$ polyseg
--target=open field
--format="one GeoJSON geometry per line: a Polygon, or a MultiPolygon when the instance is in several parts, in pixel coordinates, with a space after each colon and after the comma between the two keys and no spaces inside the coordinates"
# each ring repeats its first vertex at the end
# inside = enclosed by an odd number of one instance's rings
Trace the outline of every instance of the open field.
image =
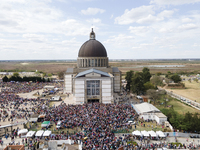
{"type": "MultiPolygon", "coordinates": [[[[192,107],[180,102],[181,101],[175,100],[172,98],[168,103],[167,101],[167,106],[172,106],[173,104],[173,109],[180,114],[184,114],[188,112],[193,113],[193,114],[196,113],[200,113],[200,111],[192,107]]],[[[161,105],[157,105],[155,106],[159,109],[167,108],[165,109],[170,109],[170,107],[165,107],[165,104],[161,105]]]]}
{"type": "Polygon", "coordinates": [[[194,81],[193,81],[190,83],[189,81],[185,81],[183,82],[185,85],[186,89],[170,89],[174,92],[172,93],[175,93],[182,96],[195,101],[196,100],[199,104],[200,102],[200,83],[198,83],[194,81]]]}
{"type": "MultiPolygon", "coordinates": [[[[147,67],[149,68],[151,73],[154,74],[158,72],[165,73],[168,71],[175,73],[176,72],[191,72],[200,73],[200,60],[189,61],[187,60],[138,60],[136,61],[111,61],[110,60],[109,65],[113,67],[118,67],[121,72],[122,70],[122,74],[124,74],[128,71],[131,70],[136,71],[140,71],[144,68],[142,67],[147,67]]],[[[7,70],[7,71],[11,70],[32,71],[36,71],[36,70],[48,73],[52,73],[55,74],[62,71],[66,71],[68,69],[66,68],[71,68],[76,66],[76,61],[66,61],[62,60],[64,61],[1,61],[0,64],[0,70],[7,70]]]]}

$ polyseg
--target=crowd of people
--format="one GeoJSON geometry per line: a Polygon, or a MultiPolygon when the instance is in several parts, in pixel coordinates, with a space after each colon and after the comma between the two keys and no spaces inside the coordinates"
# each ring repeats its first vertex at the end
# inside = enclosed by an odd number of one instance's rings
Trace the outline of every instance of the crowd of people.
{"type": "Polygon", "coordinates": [[[111,104],[107,104],[95,103],[79,105],[67,105],[63,102],[61,105],[44,109],[41,108],[37,109],[37,113],[41,114],[46,114],[45,119],[47,121],[51,121],[56,122],[60,120],[62,121],[61,128],[68,128],[75,129],[79,127],[80,131],[73,135],[69,135],[72,140],[79,141],[83,142],[83,148],[88,149],[109,149],[113,147],[119,148],[122,144],[120,140],[115,137],[114,131],[121,129],[128,130],[132,127],[128,122],[130,120],[134,120],[135,115],[135,111],[130,105],[120,104],[122,105],[111,104]]]}
{"type": "Polygon", "coordinates": [[[22,93],[28,93],[33,91],[36,90],[42,89],[44,86],[49,85],[53,85],[58,88],[62,87],[62,84],[51,83],[47,82],[35,82],[37,83],[31,82],[1,82],[0,84],[1,90],[1,92],[6,93],[10,93],[11,95],[11,93],[15,94],[22,93]]]}
{"type": "MultiPolygon", "coordinates": [[[[133,126],[127,122],[131,120],[134,121],[137,117],[136,113],[132,106],[128,104],[113,104],[91,103],[80,105],[67,105],[66,103],[62,103],[58,106],[52,105],[54,106],[49,107],[49,100],[45,99],[37,98],[23,98],[16,95],[19,93],[24,93],[29,92],[41,89],[48,84],[44,83],[14,83],[10,82],[8,83],[0,83],[1,90],[0,95],[0,107],[2,108],[0,112],[0,122],[3,121],[13,122],[16,118],[19,119],[29,120],[32,113],[33,114],[45,114],[44,120],[54,122],[55,124],[59,121],[61,121],[61,128],[65,128],[72,129],[74,133],[65,132],[61,132],[58,134],[53,134],[49,137],[46,137],[45,140],[65,140],[69,139],[75,141],[75,143],[82,143],[82,148],[85,150],[108,150],[117,149],[124,145],[124,149],[152,149],[162,147],[175,148],[174,146],[165,142],[157,143],[151,143],[142,141],[137,144],[133,143],[134,139],[133,135],[127,134],[116,136],[115,131],[121,130],[129,132],[132,127],[133,126]]],[[[26,144],[30,147],[34,147],[34,143],[38,143],[41,139],[37,137],[31,139],[28,138],[22,139],[22,144],[26,144]]],[[[6,140],[9,136],[12,142],[17,135],[18,128],[17,130],[13,130],[10,134],[5,134],[6,140]]],[[[188,145],[184,145],[175,147],[176,148],[188,147],[188,145]]],[[[195,145],[190,144],[189,147],[195,148],[195,145]]],[[[0,142],[4,142],[0,138],[0,142]]]]}

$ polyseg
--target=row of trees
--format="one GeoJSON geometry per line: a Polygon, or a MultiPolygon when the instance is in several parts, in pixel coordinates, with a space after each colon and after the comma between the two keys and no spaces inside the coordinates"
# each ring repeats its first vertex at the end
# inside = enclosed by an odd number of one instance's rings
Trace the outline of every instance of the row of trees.
{"type": "Polygon", "coordinates": [[[47,80],[45,78],[37,77],[28,77],[24,76],[26,77],[14,76],[14,75],[9,78],[6,76],[5,76],[2,78],[3,82],[8,82],[13,81],[18,82],[16,81],[21,82],[30,82],[28,81],[37,82],[50,82],[50,80],[48,77],[47,80]]]}
{"type": "Polygon", "coordinates": [[[168,120],[175,129],[177,129],[189,132],[199,132],[200,130],[200,118],[198,113],[193,114],[189,112],[187,112],[187,113],[183,115],[178,113],[179,112],[174,111],[174,109],[172,108],[168,109],[164,109],[160,110],[168,117],[168,120]]]}
{"type": "Polygon", "coordinates": [[[126,89],[133,92],[133,93],[142,94],[147,90],[150,89],[155,88],[153,84],[151,83],[150,82],[151,75],[149,69],[145,67],[146,68],[143,68],[142,72],[138,72],[134,73],[135,72],[131,70],[131,71],[126,72],[126,74],[125,78],[127,82],[126,89]]]}
{"type": "Polygon", "coordinates": [[[176,83],[182,82],[180,81],[182,80],[180,76],[181,75],[175,74],[177,73],[173,74],[172,74],[169,70],[165,76],[166,78],[170,79],[176,83]]]}

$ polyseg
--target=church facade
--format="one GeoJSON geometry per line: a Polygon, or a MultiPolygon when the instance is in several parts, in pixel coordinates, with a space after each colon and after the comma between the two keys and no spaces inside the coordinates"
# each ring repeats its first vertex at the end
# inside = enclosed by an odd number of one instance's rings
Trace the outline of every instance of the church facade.
{"type": "Polygon", "coordinates": [[[121,92],[121,73],[117,67],[110,67],[109,64],[109,60],[107,56],[107,52],[105,48],[100,42],[96,40],[96,38],[95,34],[92,28],[92,32],[90,34],[90,39],[83,44],[80,49],[79,52],[77,60],[77,67],[73,68],[68,68],[65,74],[65,87],[64,92],[73,94],[73,97],[76,104],[80,104],[92,102],[108,103],[112,103],[113,101],[113,94],[121,92]]]}

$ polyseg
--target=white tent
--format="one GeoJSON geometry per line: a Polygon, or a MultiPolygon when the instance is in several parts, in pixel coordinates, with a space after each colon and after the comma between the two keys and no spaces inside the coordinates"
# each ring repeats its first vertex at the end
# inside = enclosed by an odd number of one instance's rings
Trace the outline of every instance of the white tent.
{"type": "Polygon", "coordinates": [[[166,137],[165,134],[161,131],[156,131],[156,134],[160,137],[166,137]]]}
{"type": "Polygon", "coordinates": [[[142,133],[141,134],[145,137],[149,137],[149,133],[145,130],[140,132],[142,133]]]}
{"type": "Polygon", "coordinates": [[[152,130],[147,132],[152,136],[150,137],[157,137],[157,134],[152,130]]]}
{"type": "Polygon", "coordinates": [[[48,130],[44,132],[43,135],[44,136],[50,136],[51,135],[51,131],[48,130]]]}
{"type": "Polygon", "coordinates": [[[37,131],[35,136],[40,137],[43,135],[44,131],[45,130],[40,130],[38,131],[37,131]]]}
{"type": "Polygon", "coordinates": [[[23,138],[26,137],[27,132],[28,134],[28,130],[27,129],[23,129],[18,131],[18,135],[21,135],[19,136],[23,138]]]}
{"type": "Polygon", "coordinates": [[[36,131],[29,131],[26,135],[26,137],[33,137],[33,135],[34,135],[36,131]]]}
{"type": "Polygon", "coordinates": [[[131,133],[134,135],[137,136],[142,136],[141,132],[137,130],[131,133]]]}
{"type": "Polygon", "coordinates": [[[26,129],[22,129],[18,131],[18,135],[26,133],[28,133],[28,130],[26,129]]]}

